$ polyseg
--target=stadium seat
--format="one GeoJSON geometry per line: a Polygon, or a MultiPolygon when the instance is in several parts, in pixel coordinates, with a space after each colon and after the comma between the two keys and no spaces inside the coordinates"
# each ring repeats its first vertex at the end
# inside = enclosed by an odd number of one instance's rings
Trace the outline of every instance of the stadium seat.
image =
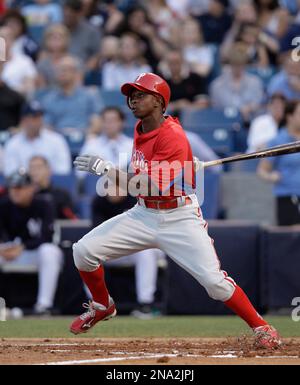
{"type": "Polygon", "coordinates": [[[92,196],[85,195],[83,196],[82,196],[76,200],[75,209],[75,210],[78,215],[80,219],[90,219],[91,217],[91,206],[92,196]]]}
{"type": "Polygon", "coordinates": [[[229,154],[235,150],[235,137],[242,129],[242,119],[238,110],[231,108],[224,109],[206,108],[208,109],[196,110],[190,110],[186,109],[181,112],[181,123],[186,130],[192,131],[198,133],[207,144],[215,151],[219,154],[229,154]]]}
{"type": "Polygon", "coordinates": [[[133,137],[134,135],[134,128],[137,121],[137,120],[130,109],[126,106],[127,107],[123,107],[122,110],[125,115],[125,121],[124,134],[129,135],[127,136],[133,137]]]}
{"type": "Polygon", "coordinates": [[[208,77],[207,82],[209,84],[220,75],[222,71],[220,57],[220,50],[218,45],[214,44],[210,44],[209,46],[211,47],[213,54],[213,66],[211,71],[208,77]]]}
{"type": "Polygon", "coordinates": [[[258,77],[259,77],[262,82],[265,89],[267,89],[269,83],[271,79],[275,74],[276,73],[276,69],[274,67],[270,66],[269,67],[263,68],[257,68],[253,67],[247,68],[247,72],[258,77]]]}
{"type": "Polygon", "coordinates": [[[72,174],[64,175],[55,175],[57,174],[52,175],[52,182],[55,187],[61,188],[66,190],[70,193],[74,200],[77,196],[77,179],[74,173],[70,173],[72,174]]]}
{"type": "Polygon", "coordinates": [[[101,89],[101,91],[100,91],[103,101],[105,107],[109,107],[112,106],[117,107],[121,107],[126,105],[126,99],[124,95],[119,91],[109,91],[101,89]]]}
{"type": "Polygon", "coordinates": [[[83,181],[83,191],[84,195],[86,195],[92,197],[95,195],[96,195],[96,186],[99,179],[100,179],[99,176],[91,175],[86,175],[86,176],[83,181]]]}
{"type": "Polygon", "coordinates": [[[205,219],[217,219],[219,211],[220,206],[219,201],[219,192],[220,178],[220,174],[207,171],[204,175],[204,198],[203,203],[201,207],[202,212],[205,219]]]}

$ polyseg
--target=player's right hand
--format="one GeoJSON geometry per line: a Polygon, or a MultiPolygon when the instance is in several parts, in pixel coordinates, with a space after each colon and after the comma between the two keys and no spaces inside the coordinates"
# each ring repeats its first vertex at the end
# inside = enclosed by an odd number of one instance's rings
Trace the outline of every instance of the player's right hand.
{"type": "Polygon", "coordinates": [[[112,165],[111,162],[108,162],[97,156],[85,155],[81,155],[76,157],[74,161],[74,165],[77,170],[82,171],[88,172],[99,176],[104,174],[108,172],[112,165]]]}

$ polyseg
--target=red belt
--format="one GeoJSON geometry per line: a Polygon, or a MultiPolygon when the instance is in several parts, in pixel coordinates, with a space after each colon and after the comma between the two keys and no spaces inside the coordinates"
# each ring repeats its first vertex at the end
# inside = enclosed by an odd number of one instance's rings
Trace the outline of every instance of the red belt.
{"type": "Polygon", "coordinates": [[[142,198],[138,198],[138,204],[141,205],[145,206],[147,208],[160,210],[171,209],[175,209],[175,208],[184,206],[192,203],[192,199],[189,197],[183,197],[179,203],[177,198],[171,200],[161,201],[156,201],[146,200],[142,198]],[[142,201],[143,203],[140,202],[142,201]]]}

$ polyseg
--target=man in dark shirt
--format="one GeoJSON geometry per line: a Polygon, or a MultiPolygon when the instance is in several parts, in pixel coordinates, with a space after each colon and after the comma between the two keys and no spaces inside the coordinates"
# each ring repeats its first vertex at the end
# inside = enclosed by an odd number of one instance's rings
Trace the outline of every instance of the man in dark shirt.
{"type": "MultiPolygon", "coordinates": [[[[0,131],[5,131],[18,125],[21,117],[21,112],[24,101],[23,96],[9,87],[2,81],[0,77],[0,131]]],[[[2,71],[3,66],[3,62],[0,61],[0,75],[2,71]]]]}
{"type": "Polygon", "coordinates": [[[190,71],[188,64],[184,60],[183,56],[180,50],[174,49],[170,49],[166,54],[160,65],[160,71],[163,78],[167,80],[171,90],[171,97],[168,109],[174,113],[180,113],[181,110],[185,108],[204,108],[208,106],[207,84],[205,79],[197,74],[190,71]]]}
{"type": "Polygon", "coordinates": [[[18,265],[34,265],[38,266],[39,284],[37,299],[34,309],[36,314],[42,314],[48,311],[53,305],[58,279],[62,261],[62,252],[56,245],[52,244],[54,217],[54,212],[51,200],[39,197],[35,197],[35,188],[29,176],[23,170],[19,170],[10,176],[7,181],[8,196],[0,200],[0,266],[5,264],[18,265]]]}
{"type": "Polygon", "coordinates": [[[209,4],[209,8],[207,12],[199,16],[198,19],[201,25],[204,38],[206,43],[221,44],[225,36],[226,32],[230,29],[232,22],[232,18],[227,10],[229,6],[229,0],[210,0],[209,4]]]}
{"type": "Polygon", "coordinates": [[[51,179],[51,169],[47,159],[42,156],[35,156],[31,158],[29,165],[29,173],[32,180],[36,187],[37,194],[43,196],[47,196],[52,199],[55,207],[55,219],[77,219],[77,217],[73,210],[73,206],[72,199],[68,191],[64,190],[64,189],[53,186],[51,179]]]}

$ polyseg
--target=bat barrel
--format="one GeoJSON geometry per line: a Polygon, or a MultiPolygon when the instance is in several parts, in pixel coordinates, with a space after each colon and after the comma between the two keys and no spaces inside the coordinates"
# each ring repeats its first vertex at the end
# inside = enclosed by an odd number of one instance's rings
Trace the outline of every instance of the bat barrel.
{"type": "Polygon", "coordinates": [[[282,155],[295,153],[300,152],[300,140],[295,142],[289,143],[282,145],[277,146],[266,149],[251,153],[245,154],[241,154],[225,158],[215,160],[206,162],[204,162],[204,168],[208,167],[232,162],[262,158],[269,157],[278,156],[282,155]]]}

